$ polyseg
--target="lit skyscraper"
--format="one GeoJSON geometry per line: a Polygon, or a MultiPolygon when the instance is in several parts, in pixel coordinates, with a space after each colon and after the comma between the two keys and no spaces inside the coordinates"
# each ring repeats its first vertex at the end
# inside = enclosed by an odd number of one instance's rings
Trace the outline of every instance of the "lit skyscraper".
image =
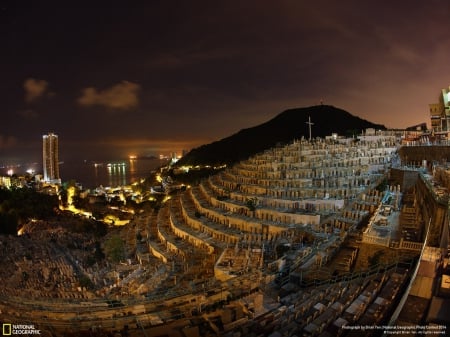
{"type": "Polygon", "coordinates": [[[58,135],[51,133],[43,136],[43,167],[44,181],[54,183],[60,183],[59,168],[58,143],[58,135]]]}

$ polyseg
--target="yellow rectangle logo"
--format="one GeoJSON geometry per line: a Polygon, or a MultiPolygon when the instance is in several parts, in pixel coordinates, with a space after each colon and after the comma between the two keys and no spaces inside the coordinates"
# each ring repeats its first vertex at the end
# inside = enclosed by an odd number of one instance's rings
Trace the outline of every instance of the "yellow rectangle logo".
{"type": "Polygon", "coordinates": [[[12,334],[11,324],[3,324],[2,330],[2,334],[5,336],[8,336],[12,334]]]}

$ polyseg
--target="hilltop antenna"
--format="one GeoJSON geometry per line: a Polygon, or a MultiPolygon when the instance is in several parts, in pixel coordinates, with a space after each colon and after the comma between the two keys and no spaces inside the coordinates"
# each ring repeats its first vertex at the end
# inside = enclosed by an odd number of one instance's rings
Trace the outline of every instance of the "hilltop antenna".
{"type": "Polygon", "coordinates": [[[312,135],[311,126],[315,124],[311,122],[311,120],[310,115],[308,120],[309,121],[305,123],[309,125],[309,141],[311,141],[312,137],[312,135]]]}

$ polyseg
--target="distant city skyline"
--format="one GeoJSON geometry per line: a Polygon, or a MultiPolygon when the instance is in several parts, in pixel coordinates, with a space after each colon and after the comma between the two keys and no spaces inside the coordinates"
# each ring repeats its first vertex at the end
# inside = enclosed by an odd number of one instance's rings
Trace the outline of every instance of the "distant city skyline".
{"type": "Polygon", "coordinates": [[[0,129],[0,165],[42,161],[40,136],[51,130],[60,136],[60,160],[103,160],[134,155],[152,155],[176,153],[224,138],[241,130],[264,123],[286,109],[323,104],[333,105],[357,116],[390,128],[401,128],[425,122],[430,127],[429,104],[437,101],[441,90],[450,84],[448,21],[450,5],[446,0],[420,1],[349,1],[342,3],[329,0],[310,3],[283,0],[279,1],[214,2],[204,1],[172,3],[156,2],[87,7],[64,3],[49,6],[44,3],[26,4],[7,0],[0,8],[2,51],[0,58],[0,110],[2,114],[0,129]]]}

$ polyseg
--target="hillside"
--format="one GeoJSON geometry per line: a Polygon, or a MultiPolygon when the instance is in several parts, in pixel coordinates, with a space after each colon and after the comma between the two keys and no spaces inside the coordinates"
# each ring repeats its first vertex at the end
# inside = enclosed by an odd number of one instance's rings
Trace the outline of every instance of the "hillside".
{"type": "Polygon", "coordinates": [[[290,109],[279,114],[272,119],[260,125],[242,130],[221,140],[195,148],[179,161],[177,165],[188,165],[209,164],[214,165],[225,164],[229,165],[245,159],[254,154],[275,146],[279,144],[291,143],[294,139],[309,138],[309,128],[306,123],[309,117],[314,124],[312,128],[312,137],[324,137],[336,132],[340,135],[348,135],[359,134],[365,128],[386,129],[384,125],[375,124],[350,114],[346,111],[327,105],[319,105],[310,107],[290,109]]]}

